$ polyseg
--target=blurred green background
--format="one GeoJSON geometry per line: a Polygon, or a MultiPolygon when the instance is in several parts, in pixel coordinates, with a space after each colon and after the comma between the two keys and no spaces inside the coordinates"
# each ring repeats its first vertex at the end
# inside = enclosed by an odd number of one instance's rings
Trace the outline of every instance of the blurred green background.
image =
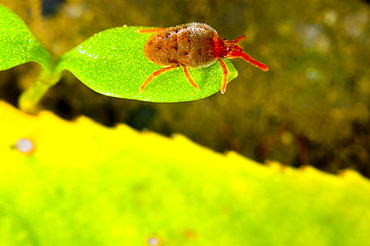
{"type": "MultiPolygon", "coordinates": [[[[274,160],[293,166],[309,164],[329,172],[335,172],[339,169],[352,168],[370,178],[370,126],[369,121],[370,97],[370,4],[365,1],[338,1],[330,0],[283,1],[262,0],[254,1],[222,0],[218,1],[200,0],[153,1],[145,0],[123,0],[111,1],[93,0],[25,1],[1,0],[2,4],[10,8],[24,20],[38,39],[56,58],[94,34],[108,28],[125,25],[134,26],[171,26],[195,21],[207,23],[216,29],[221,37],[231,40],[245,33],[247,40],[242,43],[246,53],[269,66],[270,70],[265,73],[240,60],[233,62],[239,71],[239,77],[230,84],[225,95],[217,94],[209,98],[193,102],[170,104],[159,104],[111,98],[97,94],[80,83],[73,75],[66,73],[62,80],[48,92],[41,102],[42,107],[66,119],[72,119],[80,115],[85,115],[107,126],[125,123],[139,130],[149,129],[164,135],[180,133],[196,142],[220,152],[232,150],[257,161],[274,160]]],[[[0,97],[16,106],[20,93],[31,84],[37,75],[38,67],[34,64],[26,64],[0,73],[0,97]]]]}

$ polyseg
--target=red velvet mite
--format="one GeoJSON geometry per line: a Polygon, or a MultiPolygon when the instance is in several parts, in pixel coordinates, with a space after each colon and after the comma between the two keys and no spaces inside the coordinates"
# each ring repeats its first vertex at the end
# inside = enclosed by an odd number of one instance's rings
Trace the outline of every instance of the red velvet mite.
{"type": "Polygon", "coordinates": [[[141,86],[138,92],[142,92],[151,81],[155,77],[166,71],[182,66],[186,77],[190,83],[195,89],[199,90],[198,86],[191,77],[188,68],[196,69],[209,66],[218,60],[223,70],[223,76],[221,88],[221,93],[224,94],[226,90],[228,78],[228,70],[222,58],[233,59],[241,58],[264,71],[268,70],[267,66],[253,59],[243,51],[242,47],[236,44],[245,39],[245,34],[233,40],[229,41],[220,38],[215,30],[207,24],[197,23],[190,23],[173,27],[165,28],[143,29],[139,30],[140,33],[155,33],[146,43],[144,49],[145,56],[153,63],[164,67],[151,74],[141,86]]]}

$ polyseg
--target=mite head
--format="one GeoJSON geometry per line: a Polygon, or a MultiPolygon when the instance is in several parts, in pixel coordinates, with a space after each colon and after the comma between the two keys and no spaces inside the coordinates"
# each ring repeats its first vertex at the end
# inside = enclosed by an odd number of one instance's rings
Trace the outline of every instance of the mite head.
{"type": "Polygon", "coordinates": [[[246,38],[246,37],[247,36],[243,35],[234,40],[230,40],[230,41],[216,37],[215,42],[214,40],[215,46],[215,55],[216,57],[232,59],[236,59],[241,58],[264,71],[268,71],[268,67],[265,65],[253,59],[248,55],[244,53],[242,47],[236,44],[240,42],[246,38]]]}

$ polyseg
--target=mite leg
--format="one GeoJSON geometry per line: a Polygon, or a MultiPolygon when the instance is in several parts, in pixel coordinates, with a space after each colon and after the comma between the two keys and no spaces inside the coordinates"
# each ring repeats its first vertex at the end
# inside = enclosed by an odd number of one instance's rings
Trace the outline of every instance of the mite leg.
{"type": "Polygon", "coordinates": [[[232,51],[227,54],[226,58],[232,59],[241,58],[248,62],[254,66],[258,67],[259,68],[264,71],[268,71],[270,69],[266,65],[256,60],[255,60],[245,53],[241,51],[237,50],[233,51],[232,51]]]}
{"type": "Polygon", "coordinates": [[[167,67],[162,68],[156,71],[149,76],[141,86],[139,90],[139,93],[143,91],[144,91],[144,90],[148,84],[152,81],[153,78],[159,75],[164,72],[171,70],[177,67],[179,67],[179,65],[177,64],[175,65],[174,65],[167,67]]]}
{"type": "Polygon", "coordinates": [[[223,76],[221,88],[221,92],[223,95],[226,91],[227,84],[228,80],[228,70],[225,63],[222,59],[219,59],[219,61],[223,71],[223,76]]]}
{"type": "Polygon", "coordinates": [[[229,41],[225,41],[230,44],[235,44],[240,42],[245,39],[246,39],[246,36],[244,35],[242,35],[240,36],[234,40],[229,41]]]}
{"type": "Polygon", "coordinates": [[[149,33],[158,32],[163,30],[166,28],[152,28],[148,29],[139,29],[138,32],[141,33],[149,33]]]}
{"type": "Polygon", "coordinates": [[[199,90],[199,87],[198,86],[191,77],[191,76],[187,67],[188,66],[182,65],[184,72],[186,77],[190,83],[195,89],[199,90]]]}

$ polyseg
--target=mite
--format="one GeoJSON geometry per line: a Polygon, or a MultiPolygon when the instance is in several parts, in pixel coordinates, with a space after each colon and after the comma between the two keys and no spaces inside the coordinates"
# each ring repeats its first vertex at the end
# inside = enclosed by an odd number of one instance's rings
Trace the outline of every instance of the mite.
{"type": "Polygon", "coordinates": [[[167,28],[139,29],[139,33],[154,33],[145,44],[144,51],[146,58],[153,63],[163,67],[150,75],[140,87],[139,92],[144,91],[147,85],[157,76],[164,72],[171,70],[180,66],[182,67],[186,77],[190,83],[195,89],[199,90],[198,86],[192,78],[188,68],[197,69],[209,66],[218,61],[222,67],[223,73],[221,88],[222,95],[226,92],[228,77],[228,70],[222,58],[233,59],[241,58],[264,71],[268,71],[268,67],[260,62],[253,59],[243,51],[242,47],[236,44],[247,38],[243,35],[233,40],[229,40],[221,39],[213,28],[206,24],[200,23],[190,23],[186,24],[167,28]]]}

